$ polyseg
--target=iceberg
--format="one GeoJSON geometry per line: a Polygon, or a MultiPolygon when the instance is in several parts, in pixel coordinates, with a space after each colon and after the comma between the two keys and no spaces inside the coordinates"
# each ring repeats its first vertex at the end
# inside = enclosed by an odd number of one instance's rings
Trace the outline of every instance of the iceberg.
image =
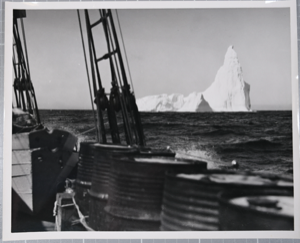
{"type": "Polygon", "coordinates": [[[225,55],[224,62],[217,73],[214,82],[203,92],[194,92],[185,97],[181,94],[175,94],[167,95],[167,94],[148,96],[137,100],[137,105],[140,111],[157,112],[169,111],[186,112],[247,112],[251,111],[250,94],[250,85],[246,83],[243,77],[242,68],[240,64],[236,53],[233,46],[229,46],[225,55]]]}
{"type": "Polygon", "coordinates": [[[250,85],[244,81],[242,72],[242,68],[239,62],[237,54],[231,45],[227,50],[225,57],[223,66],[219,69],[217,73],[214,81],[208,89],[203,92],[203,95],[214,111],[251,111],[250,96],[250,85]]]}
{"type": "Polygon", "coordinates": [[[140,111],[160,112],[165,111],[176,111],[180,109],[183,106],[184,102],[184,96],[181,94],[173,94],[169,95],[165,94],[160,94],[162,95],[147,96],[137,100],[136,102],[139,110],[140,111]]]}
{"type": "Polygon", "coordinates": [[[184,104],[176,111],[183,112],[209,112],[213,111],[209,104],[205,99],[203,96],[203,94],[194,92],[184,98],[184,104]]]}

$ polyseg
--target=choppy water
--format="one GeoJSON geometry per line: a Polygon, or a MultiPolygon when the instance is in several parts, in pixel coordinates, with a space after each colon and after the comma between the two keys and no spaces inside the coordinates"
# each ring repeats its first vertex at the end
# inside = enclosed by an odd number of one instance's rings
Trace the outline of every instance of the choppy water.
{"type": "MultiPolygon", "coordinates": [[[[258,171],[289,174],[293,166],[292,129],[292,111],[259,111],[254,113],[141,113],[141,114],[147,145],[154,148],[160,148],[169,146],[175,151],[193,156],[199,156],[203,158],[214,162],[214,166],[219,167],[229,165],[233,159],[240,163],[240,169],[247,169],[258,171]]],[[[95,140],[95,131],[85,132],[95,127],[92,111],[66,110],[42,110],[41,115],[44,124],[51,129],[56,128],[70,131],[79,137],[80,141],[87,140],[95,140]]]]}

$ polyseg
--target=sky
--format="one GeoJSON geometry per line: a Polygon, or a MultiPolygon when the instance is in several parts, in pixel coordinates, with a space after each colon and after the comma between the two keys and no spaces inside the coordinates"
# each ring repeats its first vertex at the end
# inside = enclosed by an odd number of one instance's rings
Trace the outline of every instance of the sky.
{"type": "MultiPolygon", "coordinates": [[[[290,22],[289,9],[276,9],[272,8],[252,9],[224,9],[130,10],[118,10],[119,17],[129,63],[136,99],[149,95],[178,93],[187,95],[193,92],[203,92],[213,83],[218,70],[222,66],[227,48],[233,44],[243,70],[244,80],[250,84],[250,96],[252,109],[291,109],[292,98],[291,81],[291,67],[290,22]]],[[[27,10],[27,16],[24,20],[31,75],[40,109],[91,109],[87,78],[76,10],[27,10]]],[[[106,49],[103,33],[96,29],[94,33],[97,51],[99,57],[106,53],[106,49]]],[[[101,64],[100,71],[106,92],[109,92],[111,79],[108,64],[101,64]]],[[[91,18],[96,20],[96,12],[91,11],[91,18]]]]}

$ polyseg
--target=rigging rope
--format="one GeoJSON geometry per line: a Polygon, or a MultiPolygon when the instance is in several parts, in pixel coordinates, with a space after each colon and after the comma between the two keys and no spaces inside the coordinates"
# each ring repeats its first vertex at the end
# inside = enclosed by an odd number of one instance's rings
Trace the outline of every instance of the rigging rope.
{"type": "Polygon", "coordinates": [[[32,97],[31,96],[32,107],[34,107],[35,116],[36,116],[38,124],[39,123],[41,123],[40,116],[37,103],[34,89],[31,81],[31,77],[29,63],[27,48],[26,40],[25,31],[23,20],[23,18],[21,18],[21,20],[22,34],[24,43],[25,55],[27,63],[27,70],[28,74],[27,75],[29,80],[28,80],[30,88],[30,92],[32,97]]]}
{"type": "MultiPolygon", "coordinates": [[[[120,95],[120,92],[123,93],[122,88],[122,84],[121,79],[122,81],[123,77],[120,72],[117,60],[116,55],[113,55],[113,57],[115,64],[118,78],[117,80],[117,84],[119,85],[118,89],[119,93],[121,107],[123,116],[125,120],[124,122],[124,126],[125,126],[128,133],[129,144],[131,145],[133,144],[132,137],[132,131],[131,127],[129,123],[129,117],[126,111],[126,103],[124,95],[120,95]],[[122,76],[122,80],[121,77],[122,76]]],[[[112,28],[112,26],[109,26],[109,22],[107,21],[106,23],[109,40],[107,40],[111,46],[113,50],[117,49],[117,44],[115,43],[116,46],[114,46],[114,42],[110,28],[112,28]]],[[[100,10],[100,16],[103,18],[105,15],[105,11],[103,14],[100,10]]],[[[113,17],[111,16],[110,16],[111,18],[113,17]]]]}
{"type": "Polygon", "coordinates": [[[91,67],[91,72],[95,98],[97,107],[97,120],[98,118],[97,126],[98,130],[97,131],[98,142],[106,144],[107,142],[105,127],[103,118],[103,114],[100,108],[100,99],[99,94],[103,89],[102,85],[98,66],[97,61],[96,50],[94,42],[90,20],[88,12],[88,10],[84,9],[85,15],[86,26],[88,45],[89,51],[89,55],[91,67]],[[95,73],[96,72],[97,77],[96,79],[95,73]],[[97,82],[98,84],[99,90],[97,87],[97,82]]]}
{"type": "Polygon", "coordinates": [[[97,122],[95,114],[95,110],[94,109],[92,93],[91,88],[90,79],[88,69],[86,54],[84,40],[82,30],[80,15],[79,10],[77,10],[78,17],[80,30],[82,42],[83,49],[85,62],[86,69],[88,81],[90,96],[91,100],[91,104],[93,112],[95,125],[96,133],[98,140],[99,141],[100,141],[99,134],[97,130],[97,122]]]}
{"type": "Polygon", "coordinates": [[[87,133],[96,129],[96,128],[93,127],[93,128],[87,130],[78,134],[78,135],[82,135],[87,133]]]}
{"type": "Polygon", "coordinates": [[[22,71],[22,73],[20,81],[22,81],[22,77],[25,88],[26,102],[25,101],[25,97],[22,97],[23,101],[23,109],[29,111],[31,114],[32,109],[30,101],[29,88],[28,80],[28,76],[29,76],[26,64],[21,41],[21,38],[17,22],[17,19],[14,23],[14,35],[15,35],[18,59],[19,66],[22,71]]]}
{"type": "Polygon", "coordinates": [[[28,56],[27,47],[25,35],[25,31],[24,27],[23,18],[21,18],[21,25],[23,38],[25,53],[25,57],[26,57],[28,73],[29,77],[31,76],[30,73],[29,63],[28,56]]]}
{"type": "MultiPolygon", "coordinates": [[[[129,96],[132,95],[134,98],[134,89],[133,85],[130,71],[129,64],[126,51],[125,44],[123,37],[120,23],[118,14],[116,9],[116,12],[117,18],[119,30],[121,37],[122,42],[125,55],[126,59],[127,68],[130,76],[130,82],[132,87],[132,91],[131,94],[128,94],[129,96]]],[[[132,108],[132,103],[128,100],[129,101],[130,111],[132,122],[136,127],[137,129],[138,123],[136,119],[136,116],[133,110],[134,108],[133,106],[132,108]]],[[[144,136],[140,136],[140,132],[138,130],[134,129],[133,130],[136,140],[136,142],[140,142],[139,139],[143,140],[142,137],[144,136]]],[[[124,75],[126,75],[125,72],[123,64],[122,65],[122,74],[124,70],[124,75]]],[[[121,52],[118,42],[117,45],[119,49],[119,53],[121,54],[121,52]]],[[[111,20],[113,23],[113,18],[111,15],[111,20]]],[[[114,29],[113,30],[113,31],[116,36],[116,33],[114,29]]],[[[127,82],[127,77],[126,79],[126,84],[127,82]]],[[[111,14],[112,16],[112,13],[111,14]]]]}
{"type": "Polygon", "coordinates": [[[128,57],[127,59],[127,54],[125,46],[125,42],[124,41],[122,32],[120,23],[117,9],[116,8],[116,13],[118,24],[119,29],[120,33],[123,46],[125,56],[126,60],[127,67],[129,75],[131,85],[133,93],[134,93],[134,88],[133,84],[130,70],[129,66],[128,57]]]}

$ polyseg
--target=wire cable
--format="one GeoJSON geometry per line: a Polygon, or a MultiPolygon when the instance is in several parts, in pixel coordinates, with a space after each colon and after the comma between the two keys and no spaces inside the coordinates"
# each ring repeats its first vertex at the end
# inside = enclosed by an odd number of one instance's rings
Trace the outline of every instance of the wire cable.
{"type": "Polygon", "coordinates": [[[97,129],[97,122],[95,114],[95,110],[94,109],[92,93],[91,88],[89,73],[87,62],[85,47],[84,39],[83,37],[81,21],[80,16],[79,10],[77,10],[77,12],[79,24],[81,36],[83,49],[85,62],[86,70],[88,81],[90,96],[91,100],[91,104],[93,112],[95,125],[97,138],[98,138],[98,141],[100,141],[99,135],[97,129]]]}
{"type": "Polygon", "coordinates": [[[130,70],[129,65],[127,54],[125,46],[125,42],[124,41],[122,32],[120,23],[117,9],[116,8],[116,13],[118,24],[119,29],[122,42],[123,47],[126,60],[127,67],[129,76],[132,89],[134,95],[134,88],[132,80],[132,78],[130,70]]]}

